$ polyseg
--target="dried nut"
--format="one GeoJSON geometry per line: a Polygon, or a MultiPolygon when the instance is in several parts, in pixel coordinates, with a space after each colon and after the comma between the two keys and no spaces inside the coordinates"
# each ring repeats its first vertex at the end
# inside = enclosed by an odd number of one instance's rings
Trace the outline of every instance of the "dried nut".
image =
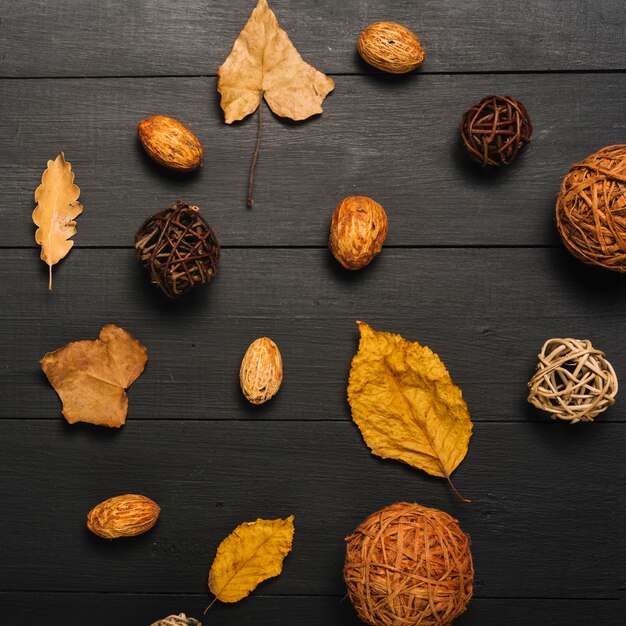
{"type": "Polygon", "coordinates": [[[138,125],[138,137],[148,155],[156,162],[170,169],[184,172],[194,170],[203,165],[203,146],[191,130],[174,118],[156,115],[141,120],[138,125]]]}
{"type": "Polygon", "coordinates": [[[160,513],[160,508],[153,500],[141,495],[127,494],[111,498],[100,503],[89,512],[87,519],[87,526],[90,531],[103,538],[112,539],[127,536],[135,536],[143,533],[151,529],[157,521],[160,513]]]}
{"type": "Polygon", "coordinates": [[[345,269],[356,270],[368,265],[381,250],[387,235],[387,216],[382,206],[371,198],[364,196],[351,196],[346,198],[337,206],[332,217],[330,229],[329,246],[332,253],[345,269]]]}
{"type": "Polygon", "coordinates": [[[381,21],[369,25],[361,34],[358,41],[358,51],[362,58],[370,65],[382,71],[395,74],[401,74],[411,72],[424,62],[426,54],[422,47],[420,39],[409,29],[399,24],[392,22],[381,21]]]}
{"type": "Polygon", "coordinates": [[[253,404],[261,404],[272,398],[278,391],[282,382],[283,372],[281,354],[276,344],[270,339],[265,336],[254,341],[248,348],[241,363],[240,374],[240,383],[242,391],[249,402],[253,404]]]}

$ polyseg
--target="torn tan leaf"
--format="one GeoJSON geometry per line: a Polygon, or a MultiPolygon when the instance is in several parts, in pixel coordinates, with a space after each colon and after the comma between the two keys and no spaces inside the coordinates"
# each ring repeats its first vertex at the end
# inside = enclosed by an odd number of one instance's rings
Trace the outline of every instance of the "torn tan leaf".
{"type": "Polygon", "coordinates": [[[78,200],[80,193],[79,187],[74,184],[74,174],[71,170],[71,163],[65,161],[63,151],[53,160],[49,160],[42,177],[42,181],[35,191],[35,200],[37,204],[32,215],[33,222],[38,226],[35,236],[35,242],[41,246],[41,258],[49,267],[49,289],[52,289],[52,266],[57,263],[67,255],[74,243],[70,238],[77,233],[75,219],[83,210],[82,204],[78,200]]]}
{"type": "Polygon", "coordinates": [[[229,603],[236,602],[245,597],[263,581],[269,578],[277,576],[282,572],[282,565],[285,557],[292,549],[294,530],[293,515],[285,519],[267,520],[261,519],[241,524],[227,537],[221,542],[209,573],[209,589],[220,601],[229,603]]]}
{"type": "Polygon", "coordinates": [[[260,0],[237,39],[230,54],[218,70],[218,90],[221,95],[221,104],[227,124],[243,119],[257,109],[263,96],[273,112],[277,115],[295,120],[303,120],[322,111],[321,103],[334,87],[334,81],[304,61],[290,40],[286,32],[280,28],[278,21],[265,0],[260,0]]]}
{"type": "Polygon", "coordinates": [[[128,399],[126,391],[142,372],[147,361],[147,349],[122,328],[109,324],[102,329],[97,340],[87,340],[72,342],[57,350],[46,354],[40,362],[42,369],[63,403],[63,414],[69,423],[74,423],[79,421],[112,427],[119,427],[125,423],[128,409],[128,399]]]}
{"type": "Polygon", "coordinates": [[[436,354],[427,347],[408,341],[396,334],[375,331],[365,323],[358,321],[361,337],[358,352],[353,359],[348,383],[348,398],[352,411],[352,418],[358,426],[365,441],[375,455],[398,460],[436,476],[449,478],[466,455],[472,431],[472,422],[460,388],[453,383],[445,366],[436,354]]]}

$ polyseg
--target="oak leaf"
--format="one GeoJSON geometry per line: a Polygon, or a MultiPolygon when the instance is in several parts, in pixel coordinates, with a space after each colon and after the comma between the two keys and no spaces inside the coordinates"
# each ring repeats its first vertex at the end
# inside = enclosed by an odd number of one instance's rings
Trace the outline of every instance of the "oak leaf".
{"type": "Polygon", "coordinates": [[[35,200],[37,204],[32,215],[33,221],[38,228],[35,234],[35,242],[41,246],[41,258],[49,267],[49,289],[52,290],[52,266],[57,263],[67,255],[74,243],[70,238],[77,233],[75,219],[83,210],[82,204],[78,200],[80,193],[79,187],[74,184],[74,174],[71,169],[71,163],[65,161],[64,154],[62,151],[55,159],[47,161],[47,168],[43,173],[41,183],[35,191],[35,200]]]}
{"type": "Polygon", "coordinates": [[[466,455],[472,431],[472,422],[460,388],[453,383],[445,366],[436,354],[427,347],[411,342],[396,334],[375,331],[366,323],[358,322],[361,337],[358,351],[352,361],[348,387],[348,398],[352,411],[352,417],[373,454],[401,461],[435,476],[444,477],[451,483],[450,476],[466,455]]]}
{"type": "Polygon", "coordinates": [[[63,403],[63,415],[69,423],[83,422],[112,427],[119,427],[124,425],[128,410],[128,399],[126,391],[143,371],[147,360],[147,349],[122,328],[109,324],[102,328],[97,340],[87,340],[72,342],[57,350],[46,354],[40,361],[42,369],[63,403]]]}
{"type": "Polygon", "coordinates": [[[227,537],[220,544],[209,573],[208,585],[211,592],[222,602],[233,603],[243,599],[263,581],[279,575],[282,571],[283,560],[292,548],[294,529],[293,515],[285,519],[266,520],[262,519],[241,524],[227,537]]]}

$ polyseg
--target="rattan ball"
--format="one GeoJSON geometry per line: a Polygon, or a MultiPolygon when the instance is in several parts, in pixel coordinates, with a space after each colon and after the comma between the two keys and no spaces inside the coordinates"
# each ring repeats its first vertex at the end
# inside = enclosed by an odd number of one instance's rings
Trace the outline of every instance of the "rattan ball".
{"type": "Polygon", "coordinates": [[[449,624],[464,611],[472,595],[474,574],[469,537],[461,530],[457,521],[445,512],[415,504],[401,502],[389,506],[369,516],[346,541],[347,545],[344,573],[348,594],[361,620],[373,626],[441,626],[449,624]]]}
{"type": "Polygon", "coordinates": [[[508,165],[514,160],[518,153],[530,140],[532,133],[532,123],[524,105],[519,101],[507,96],[491,95],[484,98],[463,114],[461,125],[461,138],[464,146],[471,159],[483,166],[503,166],[508,165]]]}
{"type": "Polygon", "coordinates": [[[613,368],[606,358],[604,353],[594,348],[589,340],[581,340],[569,338],[553,338],[545,342],[538,356],[539,360],[535,374],[528,384],[530,390],[528,401],[534,406],[549,413],[553,419],[559,419],[573,423],[584,421],[589,422],[614,404],[618,388],[618,381],[613,368]]]}
{"type": "Polygon", "coordinates": [[[139,260],[150,273],[152,284],[158,287],[168,298],[175,298],[194,287],[208,282],[215,274],[219,262],[220,247],[213,231],[201,215],[198,207],[179,201],[167,209],[157,212],[146,220],[139,229],[135,237],[135,245],[139,260]]]}
{"type": "Polygon", "coordinates": [[[615,145],[604,148],[571,167],[562,183],[556,206],[556,218],[558,230],[567,249],[576,257],[585,263],[597,265],[615,271],[626,272],[626,145],[615,145]]]}
{"type": "Polygon", "coordinates": [[[201,623],[197,620],[193,618],[187,618],[185,614],[183,613],[177,615],[171,615],[156,622],[155,622],[150,626],[201,626],[201,623]]]}

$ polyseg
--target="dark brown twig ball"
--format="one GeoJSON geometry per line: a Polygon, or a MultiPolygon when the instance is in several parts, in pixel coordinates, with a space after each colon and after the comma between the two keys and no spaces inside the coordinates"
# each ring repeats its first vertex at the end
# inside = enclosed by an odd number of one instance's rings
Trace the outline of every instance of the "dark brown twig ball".
{"type": "Polygon", "coordinates": [[[532,134],[532,124],[524,105],[520,102],[508,96],[491,95],[486,97],[476,104],[463,115],[461,126],[461,136],[463,144],[471,159],[483,166],[501,166],[510,164],[515,158],[520,149],[529,142],[532,134]]]}
{"type": "Polygon", "coordinates": [[[214,276],[219,262],[220,248],[214,233],[202,216],[198,207],[179,201],[167,209],[157,212],[146,220],[139,229],[135,238],[135,245],[140,262],[150,271],[152,284],[160,288],[164,294],[170,298],[175,298],[195,286],[206,283],[214,276]]]}

